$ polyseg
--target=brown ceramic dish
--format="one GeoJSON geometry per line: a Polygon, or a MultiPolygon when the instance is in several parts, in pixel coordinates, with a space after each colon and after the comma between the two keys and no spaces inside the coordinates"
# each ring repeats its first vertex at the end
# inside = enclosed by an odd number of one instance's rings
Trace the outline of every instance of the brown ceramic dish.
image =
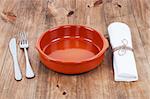
{"type": "Polygon", "coordinates": [[[37,39],[37,43],[36,47],[39,53],[40,59],[45,65],[48,68],[61,73],[68,74],[77,74],[81,73],[86,72],[95,68],[101,63],[104,57],[104,53],[108,47],[108,43],[107,41],[102,34],[91,28],[85,26],[75,25],[63,25],[65,26],[61,26],[51,29],[48,31],[42,34],[38,40],[37,39]]]}

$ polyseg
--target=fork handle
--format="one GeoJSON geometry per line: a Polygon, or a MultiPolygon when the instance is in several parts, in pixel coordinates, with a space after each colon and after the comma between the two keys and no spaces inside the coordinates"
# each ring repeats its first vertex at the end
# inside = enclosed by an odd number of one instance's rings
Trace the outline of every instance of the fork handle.
{"type": "Polygon", "coordinates": [[[29,61],[27,50],[25,47],[24,49],[26,61],[26,77],[29,78],[33,78],[35,76],[32,68],[29,61]]]}

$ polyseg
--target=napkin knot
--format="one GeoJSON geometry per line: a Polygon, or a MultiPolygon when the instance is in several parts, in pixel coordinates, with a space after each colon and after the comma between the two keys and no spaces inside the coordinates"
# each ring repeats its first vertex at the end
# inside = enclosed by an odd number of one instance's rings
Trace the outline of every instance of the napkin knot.
{"type": "Polygon", "coordinates": [[[128,41],[125,39],[124,39],[120,42],[122,42],[122,45],[117,47],[113,48],[113,52],[118,51],[118,54],[121,56],[125,55],[127,50],[133,51],[133,48],[126,46],[128,45],[128,41]]]}

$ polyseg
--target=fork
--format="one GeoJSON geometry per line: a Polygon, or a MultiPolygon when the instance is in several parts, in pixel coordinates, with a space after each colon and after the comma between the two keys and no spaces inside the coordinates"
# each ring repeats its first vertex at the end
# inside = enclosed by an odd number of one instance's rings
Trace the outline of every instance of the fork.
{"type": "Polygon", "coordinates": [[[33,78],[35,75],[32,68],[30,63],[29,60],[28,55],[27,48],[29,48],[29,46],[26,33],[22,32],[21,34],[20,32],[20,43],[19,44],[21,49],[24,49],[25,56],[26,62],[26,77],[29,78],[33,78]]]}

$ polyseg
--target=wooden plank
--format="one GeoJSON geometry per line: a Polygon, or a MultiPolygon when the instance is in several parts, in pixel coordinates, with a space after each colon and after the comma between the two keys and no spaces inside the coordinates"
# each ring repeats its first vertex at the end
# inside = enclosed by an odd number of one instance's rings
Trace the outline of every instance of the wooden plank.
{"type": "MultiPolygon", "coordinates": [[[[1,71],[0,74],[0,81],[1,79],[0,86],[0,92],[4,91],[3,90],[4,85],[6,82],[6,80],[4,79],[8,78],[9,75],[10,77],[11,69],[9,68],[11,63],[8,59],[7,61],[8,51],[9,53],[8,49],[8,45],[7,45],[11,36],[14,34],[13,31],[13,25],[9,23],[5,23],[1,18],[0,20],[0,24],[1,22],[0,28],[1,36],[0,43],[1,47],[0,48],[1,48],[0,53],[1,58],[2,62],[1,60],[0,71],[1,71]],[[6,67],[5,64],[9,65],[6,67]],[[7,74],[5,70],[9,71],[7,72],[7,74]]],[[[2,2],[0,4],[1,5],[0,10],[2,13],[4,5],[6,3],[2,2]]],[[[10,5],[8,8],[11,7],[10,5]]]]}
{"type": "MultiPolygon", "coordinates": [[[[61,99],[76,99],[76,76],[72,76],[60,74],[55,72],[52,72],[50,82],[51,82],[51,86],[50,91],[51,89],[50,95],[51,99],[59,99],[61,96],[61,99]]],[[[69,11],[75,11],[75,0],[61,0],[63,1],[57,0],[54,1],[56,8],[56,10],[62,8],[64,8],[66,11],[67,13],[63,13],[62,12],[62,16],[60,15],[56,16],[59,17],[63,17],[62,18],[62,20],[57,20],[57,18],[55,19],[56,23],[55,27],[56,26],[66,24],[74,24],[74,18],[76,13],[68,17],[67,18],[67,14],[68,12],[69,14],[69,11]]]]}
{"type": "Polygon", "coordinates": [[[146,0],[141,1],[139,0],[136,2],[137,3],[131,1],[132,7],[133,12],[135,17],[137,28],[138,26],[138,31],[139,31],[142,42],[145,52],[145,54],[149,63],[150,66],[150,46],[149,48],[150,44],[149,40],[150,38],[150,32],[149,34],[150,30],[150,21],[149,23],[150,17],[150,10],[149,12],[150,4],[149,6],[150,1],[146,0]],[[135,5],[136,3],[136,7],[135,5]]]}
{"type": "MultiPolygon", "coordinates": [[[[117,9],[115,9],[116,7],[116,5],[111,3],[111,4],[107,3],[113,7],[111,8],[116,10],[114,10],[118,12],[119,9],[120,13],[119,11],[118,15],[113,12],[114,13],[110,12],[111,13],[106,12],[106,23],[110,24],[108,23],[115,21],[119,21],[124,22],[128,24],[132,32],[132,37],[135,55],[137,65],[137,69],[139,74],[139,80],[138,82],[128,83],[119,83],[119,86],[117,82],[112,85],[109,86],[118,86],[113,88],[112,91],[114,93],[115,99],[117,98],[121,98],[121,97],[125,98],[129,98],[130,97],[131,99],[134,98],[138,98],[140,99],[141,97],[147,99],[149,96],[148,92],[149,93],[150,88],[149,86],[145,86],[144,88],[144,84],[148,84],[147,80],[148,81],[150,77],[147,75],[149,75],[147,70],[149,69],[149,65],[147,59],[146,61],[146,56],[143,48],[140,48],[143,46],[142,43],[139,33],[138,28],[136,25],[135,18],[133,14],[131,13],[132,11],[130,3],[128,0],[124,0],[121,2],[119,2],[119,0],[114,1],[117,2],[121,5],[121,8],[117,6],[117,9]],[[141,93],[142,94],[135,94],[137,91],[141,93]],[[126,10],[127,9],[129,10],[126,10]]],[[[111,9],[110,6],[106,6],[106,9],[108,12],[107,7],[110,9],[111,9]]]]}
{"type": "MultiPolygon", "coordinates": [[[[35,72],[37,73],[38,72],[39,64],[40,64],[39,61],[34,61],[37,60],[38,60],[37,53],[36,55],[35,48],[35,44],[37,36],[36,33],[40,33],[44,31],[42,29],[44,25],[42,24],[45,19],[43,19],[45,15],[45,10],[43,13],[42,10],[45,7],[40,7],[42,6],[46,6],[41,4],[44,2],[38,1],[34,2],[34,1],[29,2],[27,1],[16,1],[14,5],[12,5],[11,4],[11,2],[3,2],[9,7],[10,4],[13,9],[10,9],[17,15],[17,19],[11,30],[10,28],[6,26],[7,28],[8,34],[6,35],[10,35],[10,33],[16,34],[17,39],[19,39],[18,34],[18,32],[24,32],[22,31],[28,32],[29,36],[29,41],[31,45],[30,44],[29,55],[31,58],[31,63],[35,72]],[[33,4],[34,6],[32,6],[33,4]],[[40,4],[41,6],[39,6],[40,4]],[[35,8],[33,7],[35,6],[35,8]]],[[[38,91],[37,84],[38,74],[36,78],[29,80],[25,78],[25,64],[23,52],[21,51],[19,47],[18,48],[18,54],[20,65],[22,69],[23,76],[23,80],[21,82],[17,82],[14,80],[13,73],[13,65],[11,57],[9,53],[7,53],[6,60],[7,58],[7,62],[5,62],[3,71],[1,73],[1,79],[3,82],[3,84],[0,84],[3,86],[2,91],[1,98],[8,99],[12,98],[12,97],[16,99],[24,99],[35,98],[36,92],[37,89],[38,91]],[[8,73],[5,72],[7,71],[8,73]],[[15,91],[15,95],[14,93],[15,91]]],[[[5,24],[11,24],[9,23],[2,23],[5,24]]],[[[39,80],[38,80],[39,82],[41,81],[39,80]]],[[[6,9],[8,8],[3,8],[6,9]]],[[[40,74],[43,75],[45,74],[40,74]]],[[[10,37],[9,38],[10,40],[10,37]]]]}
{"type": "MultiPolygon", "coordinates": [[[[101,65],[102,66],[97,66],[99,67],[90,72],[77,76],[77,99],[99,99],[105,96],[106,97],[108,97],[110,95],[104,92],[103,83],[104,77],[103,79],[103,75],[104,71],[106,76],[108,72],[107,73],[108,68],[112,68],[107,65],[105,60],[101,65]]],[[[86,0],[86,4],[84,1],[78,2],[77,3],[78,12],[77,19],[76,18],[78,24],[86,25],[95,29],[100,32],[105,34],[106,32],[105,22],[103,10],[103,4],[100,5],[96,7],[93,7],[89,8],[88,5],[92,6],[91,5],[96,1],[94,0],[86,0]],[[81,19],[83,20],[80,20],[81,19]]]]}

